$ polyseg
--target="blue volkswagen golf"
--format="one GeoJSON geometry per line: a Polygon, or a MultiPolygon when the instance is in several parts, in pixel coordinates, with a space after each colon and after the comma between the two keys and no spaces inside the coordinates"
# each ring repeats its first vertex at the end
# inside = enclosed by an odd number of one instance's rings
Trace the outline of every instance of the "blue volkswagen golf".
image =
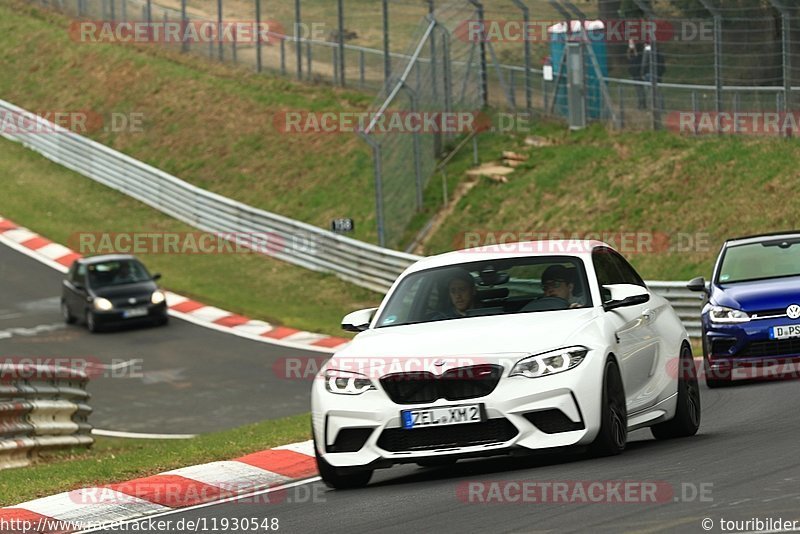
{"type": "Polygon", "coordinates": [[[786,232],[729,239],[723,245],[714,268],[712,279],[708,285],[702,276],[689,281],[688,288],[706,294],[702,315],[703,348],[706,383],[710,388],[725,385],[737,379],[776,378],[798,376],[800,368],[800,232],[786,232]]]}

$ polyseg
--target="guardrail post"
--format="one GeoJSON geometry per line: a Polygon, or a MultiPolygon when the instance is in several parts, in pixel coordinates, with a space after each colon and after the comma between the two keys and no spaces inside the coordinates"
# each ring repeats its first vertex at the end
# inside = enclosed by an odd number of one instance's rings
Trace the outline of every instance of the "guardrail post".
{"type": "Polygon", "coordinates": [[[296,47],[296,76],[298,80],[302,79],[302,59],[303,55],[302,46],[302,40],[299,34],[302,28],[301,13],[301,4],[300,0],[295,0],[295,12],[294,35],[296,47]]]}
{"type": "Polygon", "coordinates": [[[344,34],[345,29],[344,26],[344,13],[343,0],[337,0],[337,6],[338,38],[338,56],[339,85],[343,87],[346,85],[345,77],[345,57],[344,34]]]}
{"type": "MultiPolygon", "coordinates": [[[[261,35],[261,0],[255,0],[255,13],[257,33],[256,38],[256,72],[258,73],[262,72],[262,57],[261,42],[262,44],[261,35]]],[[[281,40],[281,62],[283,68],[283,40],[281,40]]],[[[272,37],[270,33],[270,40],[272,37]]]]}

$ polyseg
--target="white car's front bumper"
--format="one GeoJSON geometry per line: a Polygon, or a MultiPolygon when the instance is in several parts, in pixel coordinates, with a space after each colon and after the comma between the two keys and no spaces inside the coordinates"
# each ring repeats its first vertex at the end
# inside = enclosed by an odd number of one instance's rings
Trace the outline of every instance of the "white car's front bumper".
{"type": "Polygon", "coordinates": [[[353,396],[334,394],[326,390],[323,380],[318,378],[312,388],[312,416],[318,452],[334,467],[381,466],[418,459],[446,456],[474,456],[498,454],[515,449],[541,449],[591,443],[599,430],[604,354],[592,353],[578,367],[555,375],[537,378],[510,377],[507,365],[495,389],[489,395],[458,401],[440,399],[426,404],[398,404],[392,401],[378,380],[372,380],[377,389],[353,396]],[[484,404],[487,422],[435,427],[436,435],[423,438],[419,433],[431,428],[402,429],[400,410],[477,404],[484,404]],[[369,435],[363,445],[353,452],[335,452],[337,439],[342,429],[372,429],[360,431],[362,436],[369,435]],[[545,410],[559,410],[565,416],[556,421],[555,427],[566,431],[553,431],[553,426],[548,427],[546,433],[525,416],[536,412],[539,418],[545,410]],[[448,445],[436,446],[437,436],[446,438],[448,445]],[[423,442],[426,448],[422,450],[412,450],[423,442]],[[479,445],[469,443],[480,439],[479,445]]]}

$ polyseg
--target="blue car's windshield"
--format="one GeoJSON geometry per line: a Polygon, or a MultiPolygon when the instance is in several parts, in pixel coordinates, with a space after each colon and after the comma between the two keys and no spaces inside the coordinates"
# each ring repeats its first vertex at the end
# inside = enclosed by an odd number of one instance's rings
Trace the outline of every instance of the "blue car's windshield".
{"type": "Polygon", "coordinates": [[[730,246],[725,250],[720,267],[717,282],[723,284],[800,275],[800,238],[795,238],[740,245],[730,246]]]}
{"type": "Polygon", "coordinates": [[[582,261],[574,257],[526,257],[474,262],[431,269],[414,273],[404,278],[392,295],[377,322],[377,328],[469,317],[555,310],[592,306],[588,283],[582,261]]]}

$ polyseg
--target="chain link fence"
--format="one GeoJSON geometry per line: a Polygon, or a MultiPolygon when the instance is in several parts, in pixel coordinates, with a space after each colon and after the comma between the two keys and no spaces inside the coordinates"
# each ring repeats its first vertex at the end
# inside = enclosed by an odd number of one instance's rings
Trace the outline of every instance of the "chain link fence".
{"type": "MultiPolygon", "coordinates": [[[[209,0],[29,0],[81,20],[179,22],[182,28],[207,24],[222,26],[238,21],[265,24],[269,31],[252,34],[237,33],[236,27],[223,39],[166,41],[164,46],[306,81],[323,81],[378,94],[370,112],[475,113],[488,105],[506,112],[562,117],[575,129],[595,120],[630,129],[669,129],[689,134],[730,133],[794,136],[800,130],[795,111],[800,103],[800,8],[795,0],[537,0],[209,0]]],[[[385,133],[374,124],[362,135],[374,151],[377,212],[381,245],[396,247],[405,239],[409,220],[422,208],[422,193],[439,160],[461,132],[385,133]]]]}

